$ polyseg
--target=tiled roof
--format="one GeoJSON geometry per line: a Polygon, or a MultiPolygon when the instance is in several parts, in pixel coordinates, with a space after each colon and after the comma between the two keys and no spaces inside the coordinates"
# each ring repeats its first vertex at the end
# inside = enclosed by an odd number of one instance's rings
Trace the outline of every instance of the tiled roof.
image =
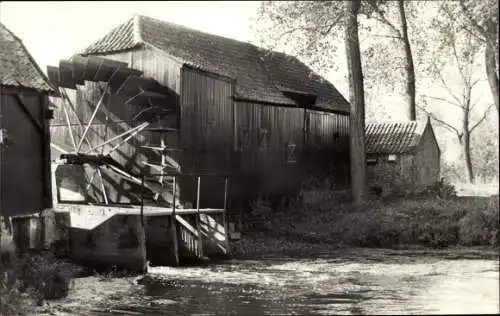
{"type": "Polygon", "coordinates": [[[366,152],[369,154],[397,154],[406,153],[412,150],[418,145],[421,136],[425,128],[426,124],[425,122],[408,121],[406,122],[395,122],[385,123],[367,124],[366,127],[365,134],[366,152]]]}
{"type": "Polygon", "coordinates": [[[167,53],[184,64],[210,72],[235,79],[236,83],[236,96],[247,99],[282,104],[295,104],[295,101],[288,98],[279,90],[282,89],[316,95],[316,106],[324,108],[347,112],[349,108],[348,102],[333,85],[315,73],[303,63],[296,58],[282,53],[267,51],[251,44],[201,32],[193,29],[143,16],[136,15],[131,19],[113,29],[102,38],[83,51],[81,55],[98,54],[108,54],[114,52],[131,49],[143,45],[149,45],[167,53]]]}
{"type": "Polygon", "coordinates": [[[53,87],[48,83],[49,81],[40,69],[19,38],[18,38],[2,24],[0,22],[0,85],[5,86],[22,87],[34,89],[45,92],[54,92],[53,87]]]}

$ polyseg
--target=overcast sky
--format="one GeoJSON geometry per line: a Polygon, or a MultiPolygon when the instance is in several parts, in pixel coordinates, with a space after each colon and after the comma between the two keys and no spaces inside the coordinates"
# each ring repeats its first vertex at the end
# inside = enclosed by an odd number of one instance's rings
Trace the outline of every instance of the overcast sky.
{"type": "Polygon", "coordinates": [[[255,41],[250,26],[260,1],[240,1],[236,2],[220,1],[118,1],[114,2],[106,1],[84,1],[72,2],[68,1],[50,2],[43,1],[35,2],[16,2],[2,1],[0,5],[0,21],[19,37],[44,71],[47,65],[58,65],[60,59],[68,58],[101,37],[114,27],[124,22],[136,13],[183,25],[214,34],[244,41],[255,41]]]}

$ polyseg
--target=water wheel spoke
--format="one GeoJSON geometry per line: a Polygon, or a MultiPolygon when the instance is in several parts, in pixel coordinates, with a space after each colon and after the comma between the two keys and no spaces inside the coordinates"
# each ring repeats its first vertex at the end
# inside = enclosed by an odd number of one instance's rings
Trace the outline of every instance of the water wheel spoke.
{"type": "Polygon", "coordinates": [[[94,120],[96,115],[104,100],[104,96],[108,93],[104,92],[101,97],[93,112],[91,117],[81,137],[77,148],[77,152],[79,152],[83,143],[84,139],[86,139],[86,136],[94,120]]]}

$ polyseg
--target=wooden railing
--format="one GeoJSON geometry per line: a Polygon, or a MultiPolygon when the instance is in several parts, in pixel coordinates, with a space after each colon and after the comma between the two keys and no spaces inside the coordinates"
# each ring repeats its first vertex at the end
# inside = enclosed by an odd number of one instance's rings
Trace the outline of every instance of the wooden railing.
{"type": "MultiPolygon", "coordinates": [[[[175,255],[176,264],[179,264],[179,248],[181,247],[188,251],[190,255],[200,259],[205,256],[203,248],[204,242],[213,244],[225,255],[229,255],[230,250],[229,246],[227,206],[229,178],[227,175],[213,174],[179,173],[170,173],[166,176],[173,178],[173,185],[171,186],[172,196],[171,215],[174,220],[171,220],[171,233],[175,255]],[[188,176],[195,177],[197,182],[196,197],[196,205],[190,214],[195,216],[195,225],[191,224],[181,213],[187,214],[177,209],[177,181],[179,176],[188,176]],[[206,211],[200,208],[201,177],[224,177],[224,201],[223,208],[219,209],[206,209],[206,211]],[[223,223],[220,224],[217,219],[223,223]]],[[[152,174],[147,176],[142,175],[141,184],[141,219],[149,214],[144,214],[144,188],[151,188],[146,186],[147,178],[165,176],[165,174],[152,174]]]]}

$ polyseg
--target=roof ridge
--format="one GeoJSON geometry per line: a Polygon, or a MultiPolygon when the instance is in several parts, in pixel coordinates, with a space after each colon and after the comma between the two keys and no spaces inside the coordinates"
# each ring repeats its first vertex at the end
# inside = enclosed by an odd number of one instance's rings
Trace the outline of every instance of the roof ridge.
{"type": "Polygon", "coordinates": [[[132,18],[133,20],[133,29],[134,41],[136,45],[139,44],[144,43],[144,40],[142,34],[141,20],[143,17],[142,15],[138,14],[134,14],[132,18]]]}
{"type": "Polygon", "coordinates": [[[157,22],[166,24],[175,27],[181,28],[191,32],[196,32],[213,37],[215,37],[226,40],[236,42],[240,44],[249,46],[259,51],[264,51],[268,52],[275,54],[280,54],[292,58],[296,58],[298,57],[282,52],[281,52],[264,47],[258,45],[247,41],[243,41],[228,37],[211,33],[205,32],[201,30],[191,27],[165,20],[145,15],[137,14],[141,19],[148,19],[153,20],[157,22]]]}

